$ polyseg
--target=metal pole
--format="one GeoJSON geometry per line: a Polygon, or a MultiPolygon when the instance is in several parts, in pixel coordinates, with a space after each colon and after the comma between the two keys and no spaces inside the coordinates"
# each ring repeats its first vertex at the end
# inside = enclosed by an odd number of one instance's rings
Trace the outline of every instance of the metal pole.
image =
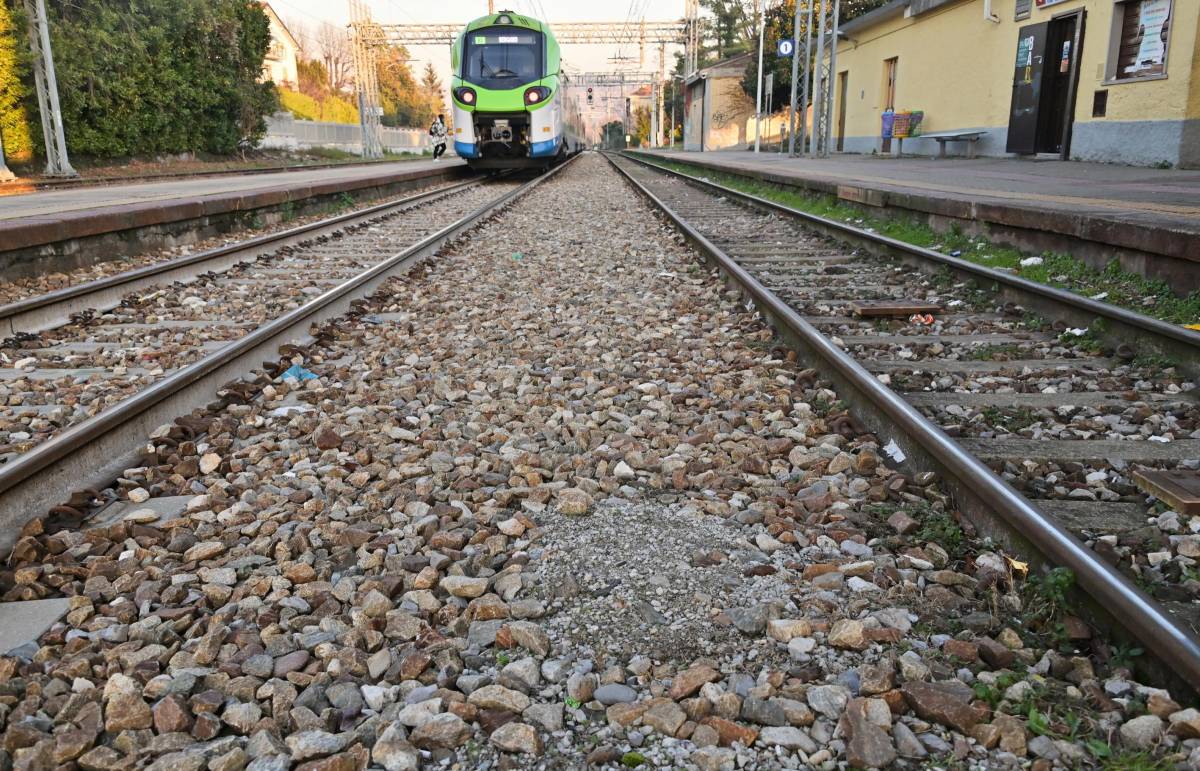
{"type": "Polygon", "coordinates": [[[818,157],[822,134],[821,115],[824,102],[823,98],[821,73],[826,29],[826,22],[827,0],[821,0],[819,18],[816,55],[812,66],[813,74],[813,97],[812,101],[813,109],[812,134],[810,141],[810,156],[814,158],[818,157]]]}
{"type": "Polygon", "coordinates": [[[675,85],[676,80],[675,76],[672,76],[671,85],[671,115],[670,124],[668,128],[668,145],[670,149],[674,150],[675,118],[676,120],[675,101],[677,94],[677,89],[675,85]]]}
{"type": "Polygon", "coordinates": [[[756,1],[756,19],[759,23],[758,60],[756,91],[756,112],[755,145],[754,150],[756,154],[760,152],[761,138],[762,106],[763,57],[764,53],[765,19],[765,14],[757,14],[758,5],[756,1]]]}
{"type": "Polygon", "coordinates": [[[795,155],[795,142],[799,69],[800,47],[799,43],[800,25],[800,5],[798,1],[795,8],[793,38],[794,44],[791,77],[791,86],[788,119],[789,133],[788,151],[789,155],[795,155]]]}
{"type": "Polygon", "coordinates": [[[10,181],[16,178],[15,174],[8,169],[6,163],[3,140],[3,134],[0,130],[0,182],[10,181]]]}
{"type": "Polygon", "coordinates": [[[834,0],[833,5],[832,27],[830,37],[830,60],[827,90],[826,126],[824,148],[824,157],[829,157],[832,149],[834,128],[834,106],[838,81],[836,65],[840,6],[840,0],[834,0]]]}
{"type": "Polygon", "coordinates": [[[653,83],[651,98],[652,104],[651,108],[653,112],[651,116],[650,136],[649,140],[652,148],[659,148],[659,121],[658,98],[658,83],[653,83]]]}
{"type": "Polygon", "coordinates": [[[78,176],[69,163],[63,125],[63,119],[59,99],[47,17],[44,0],[25,0],[36,87],[43,131],[44,146],[47,158],[46,172],[47,176],[68,177],[78,176]]]}
{"type": "Polygon", "coordinates": [[[812,32],[813,0],[809,0],[807,5],[805,31],[805,50],[803,67],[802,90],[800,112],[799,147],[797,153],[803,156],[807,131],[811,62],[812,32]]]}

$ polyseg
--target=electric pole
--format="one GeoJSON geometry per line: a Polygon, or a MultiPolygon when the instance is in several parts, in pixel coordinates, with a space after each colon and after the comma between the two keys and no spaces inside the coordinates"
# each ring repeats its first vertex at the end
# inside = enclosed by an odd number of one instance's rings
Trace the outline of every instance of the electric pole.
{"type": "MultiPolygon", "coordinates": [[[[804,60],[802,84],[802,93],[800,105],[800,113],[799,144],[798,153],[803,156],[807,129],[807,119],[809,106],[812,34],[813,4],[816,0],[808,0],[806,14],[804,60]]],[[[797,49],[799,45],[797,40],[797,49]]]]}
{"type": "Polygon", "coordinates": [[[43,131],[44,146],[47,158],[46,175],[56,177],[72,177],[79,176],[69,164],[51,45],[45,0],[25,0],[36,88],[43,131]]]}
{"type": "Polygon", "coordinates": [[[822,71],[826,30],[827,0],[820,0],[816,58],[814,63],[812,77],[813,111],[812,135],[810,139],[810,155],[815,158],[819,156],[823,133],[822,126],[824,101],[823,92],[822,71]]]}
{"type": "Polygon", "coordinates": [[[755,145],[754,150],[756,154],[760,152],[761,140],[762,107],[763,95],[762,91],[765,24],[765,14],[759,15],[759,1],[755,0],[754,11],[754,16],[759,28],[758,55],[758,63],[756,89],[756,112],[755,145]]]}
{"type": "Polygon", "coordinates": [[[789,106],[789,136],[788,151],[789,155],[795,155],[795,141],[797,106],[800,48],[799,44],[800,22],[800,14],[801,10],[799,2],[796,3],[794,16],[793,44],[790,99],[789,106]]]}

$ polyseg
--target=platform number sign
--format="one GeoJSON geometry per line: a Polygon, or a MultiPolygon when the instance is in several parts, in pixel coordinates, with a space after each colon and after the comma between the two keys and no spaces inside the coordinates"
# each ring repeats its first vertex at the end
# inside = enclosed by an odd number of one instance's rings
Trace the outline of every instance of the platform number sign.
{"type": "Polygon", "coordinates": [[[780,58],[790,58],[794,55],[796,48],[796,42],[791,39],[780,39],[777,44],[777,56],[780,58]]]}

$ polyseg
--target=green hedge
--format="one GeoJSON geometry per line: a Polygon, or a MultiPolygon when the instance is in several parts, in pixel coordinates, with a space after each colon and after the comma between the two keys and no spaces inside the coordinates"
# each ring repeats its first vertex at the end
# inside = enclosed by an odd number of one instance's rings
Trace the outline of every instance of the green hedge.
{"type": "Polygon", "coordinates": [[[3,139],[5,153],[9,162],[23,163],[31,161],[35,150],[34,137],[26,104],[28,93],[22,78],[27,69],[28,50],[24,19],[13,11],[6,3],[0,1],[0,135],[3,139]]]}
{"type": "MultiPolygon", "coordinates": [[[[261,7],[252,0],[47,0],[68,151],[75,155],[109,157],[186,152],[231,153],[243,139],[256,140],[265,130],[264,117],[278,107],[274,84],[258,82],[269,41],[269,22],[261,7]]],[[[36,119],[36,106],[26,93],[24,101],[29,118],[36,119]]],[[[32,84],[27,66],[20,73],[28,93],[32,84]]],[[[0,0],[10,12],[21,0],[0,0]]],[[[19,40],[24,44],[23,23],[19,40]]]]}

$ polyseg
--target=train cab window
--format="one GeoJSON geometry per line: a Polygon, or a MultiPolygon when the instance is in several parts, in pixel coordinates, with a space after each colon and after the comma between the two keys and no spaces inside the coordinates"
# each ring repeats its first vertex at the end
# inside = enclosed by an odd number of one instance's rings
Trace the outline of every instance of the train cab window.
{"type": "Polygon", "coordinates": [[[542,78],[543,36],[540,32],[524,29],[514,29],[510,27],[494,27],[466,33],[462,78],[485,88],[501,90],[513,89],[542,78]]]}

